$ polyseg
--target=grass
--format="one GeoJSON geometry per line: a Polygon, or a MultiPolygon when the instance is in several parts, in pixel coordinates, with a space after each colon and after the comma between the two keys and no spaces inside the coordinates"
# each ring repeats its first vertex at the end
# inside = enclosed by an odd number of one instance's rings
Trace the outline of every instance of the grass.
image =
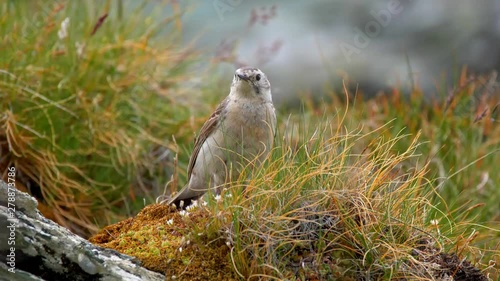
{"type": "Polygon", "coordinates": [[[143,14],[144,4],[129,12],[117,12],[113,5],[120,1],[108,1],[106,5],[94,5],[91,1],[83,3],[56,1],[48,3],[7,1],[1,4],[0,33],[10,35],[2,37],[1,45],[5,47],[0,54],[0,99],[1,121],[0,142],[3,153],[0,163],[0,170],[5,171],[7,166],[15,165],[19,173],[19,188],[29,191],[39,199],[44,214],[84,236],[96,231],[99,227],[134,214],[144,205],[143,198],[154,201],[155,195],[172,174],[172,166],[169,161],[177,148],[171,139],[175,132],[178,141],[187,141],[181,134],[184,129],[186,137],[191,134],[190,127],[198,124],[191,121],[190,107],[185,101],[186,89],[180,86],[189,80],[190,67],[196,55],[191,51],[178,48],[176,43],[182,30],[177,24],[179,15],[174,4],[171,8],[174,12],[162,21],[154,22],[143,14]],[[169,35],[160,34],[160,31],[170,31],[169,35]]]}
{"type": "Polygon", "coordinates": [[[477,233],[486,232],[488,228],[467,219],[462,210],[454,210],[450,213],[443,212],[432,202],[438,182],[431,178],[430,161],[423,159],[418,152],[424,144],[419,135],[412,136],[405,134],[386,136],[394,127],[391,122],[364,134],[364,127],[348,128],[346,119],[348,113],[331,117],[292,117],[281,126],[280,138],[267,162],[262,168],[244,170],[239,179],[219,196],[208,195],[207,203],[181,212],[158,204],[145,208],[138,217],[107,227],[90,240],[94,243],[119,250],[138,257],[153,270],[165,273],[167,279],[196,280],[208,280],[221,277],[216,274],[224,274],[224,279],[265,280],[434,280],[447,274],[456,278],[467,276],[473,280],[485,280],[477,266],[493,277],[498,277],[497,269],[485,263],[499,253],[495,249],[476,245],[481,238],[477,233]],[[133,237],[137,230],[149,232],[139,235],[144,241],[133,237]],[[148,230],[162,229],[163,234],[151,234],[148,230]],[[163,254],[153,255],[153,249],[163,254]],[[405,151],[398,148],[407,144],[405,151]]]}
{"type": "Polygon", "coordinates": [[[416,88],[406,94],[397,88],[390,92],[365,101],[360,93],[333,92],[319,105],[306,98],[302,110],[281,108],[276,145],[267,163],[260,169],[247,169],[221,198],[207,197],[208,204],[181,214],[161,205],[151,205],[139,211],[163,192],[164,184],[173,178],[171,189],[182,187],[193,136],[216,104],[215,94],[228,84],[197,70],[196,76],[211,82],[200,88],[192,88],[192,68],[199,58],[192,51],[180,48],[182,27],[179,16],[182,12],[176,2],[166,3],[163,10],[170,11],[161,22],[146,14],[147,2],[137,3],[133,11],[123,9],[118,0],[101,3],[61,1],[49,3],[6,1],[0,5],[0,34],[10,34],[0,38],[0,171],[16,165],[18,188],[35,195],[44,214],[83,236],[87,236],[102,227],[140,212],[136,217],[109,226],[91,241],[139,257],[147,267],[183,279],[307,279],[384,280],[401,278],[428,280],[444,274],[458,276],[465,271],[475,275],[474,265],[493,280],[499,277],[500,175],[496,166],[500,163],[499,88],[496,73],[473,77],[465,67],[455,75],[455,81],[441,81],[452,88],[437,85],[434,97],[416,88]],[[67,17],[70,23],[65,28],[61,26],[67,17]]]}
{"type": "Polygon", "coordinates": [[[238,272],[245,279],[259,277],[289,279],[293,277],[327,279],[349,277],[355,278],[361,274],[370,280],[384,277],[388,278],[398,276],[398,262],[404,261],[411,252],[406,250],[425,236],[423,218],[415,215],[420,213],[428,205],[422,198],[425,170],[398,172],[398,165],[414,156],[414,146],[396,156],[390,150],[403,136],[395,139],[385,140],[376,132],[366,135],[356,132],[342,132],[342,127],[328,121],[315,128],[315,135],[299,131],[299,135],[310,135],[310,139],[293,149],[287,140],[275,150],[274,159],[266,168],[251,176],[251,180],[245,183],[247,196],[234,195],[224,204],[231,223],[226,226],[227,240],[234,245],[233,257],[238,272]],[[356,151],[359,145],[368,139],[373,139],[364,151],[356,151]]]}
{"type": "Polygon", "coordinates": [[[404,100],[401,94],[396,89],[391,96],[378,98],[367,102],[359,111],[367,114],[352,122],[369,119],[375,126],[392,119],[393,133],[401,130],[412,135],[421,132],[423,145],[419,146],[418,153],[430,162],[430,178],[435,179],[436,192],[431,201],[440,211],[457,217],[453,220],[472,219],[477,222],[497,227],[500,214],[495,202],[500,196],[497,186],[500,179],[495,167],[500,160],[500,134],[498,110],[499,98],[499,91],[496,73],[474,78],[466,73],[468,69],[464,68],[454,89],[447,91],[437,89],[442,96],[427,101],[421,92],[417,90],[410,95],[409,100],[404,100]],[[457,208],[463,210],[456,213],[457,208]]]}
{"type": "MultiPolygon", "coordinates": [[[[346,277],[382,280],[401,278],[419,279],[436,278],[431,271],[422,272],[415,269],[429,266],[421,256],[415,257],[414,250],[424,241],[425,246],[447,253],[456,253],[462,258],[472,259],[479,268],[489,268],[493,277],[499,274],[492,267],[498,263],[498,221],[489,217],[491,209],[472,196],[473,190],[459,194],[442,192],[447,181],[462,172],[447,171],[445,180],[434,171],[436,159],[449,163],[446,158],[430,157],[427,150],[434,142],[422,133],[426,126],[414,132],[408,130],[408,124],[399,128],[397,117],[405,114],[415,102],[399,104],[401,112],[392,119],[390,114],[384,113],[389,123],[382,124],[372,123],[374,127],[366,128],[363,121],[351,118],[375,104],[381,99],[364,102],[361,107],[346,109],[344,118],[323,116],[342,111],[339,100],[335,101],[335,109],[315,110],[311,107],[305,112],[319,112],[319,118],[300,116],[295,126],[287,125],[284,141],[278,146],[266,170],[258,170],[258,174],[243,175],[243,185],[253,191],[230,197],[239,199],[227,202],[224,210],[229,210],[231,224],[226,231],[235,236],[228,238],[234,245],[234,253],[239,253],[236,267],[245,279],[255,276],[284,279],[298,275],[290,270],[292,264],[305,279],[315,277],[322,279],[346,277]]],[[[482,161],[492,161],[491,174],[499,156],[494,151],[482,161]]],[[[462,130],[482,132],[479,124],[462,130]]],[[[384,120],[383,116],[373,116],[375,120],[384,120]]]]}

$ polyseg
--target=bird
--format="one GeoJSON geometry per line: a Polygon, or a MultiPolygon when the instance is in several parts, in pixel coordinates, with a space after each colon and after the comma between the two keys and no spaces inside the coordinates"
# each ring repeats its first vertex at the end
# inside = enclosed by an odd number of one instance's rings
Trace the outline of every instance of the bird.
{"type": "Polygon", "coordinates": [[[195,139],[194,148],[189,161],[187,172],[188,177],[187,184],[178,192],[165,201],[169,206],[173,204],[178,208],[184,208],[202,196],[209,190],[214,190],[217,194],[232,181],[238,178],[242,168],[251,163],[262,163],[267,157],[273,146],[277,120],[272,98],[270,82],[265,74],[260,69],[251,67],[242,67],[235,71],[229,94],[218,106],[201,128],[197,138],[195,139]]]}

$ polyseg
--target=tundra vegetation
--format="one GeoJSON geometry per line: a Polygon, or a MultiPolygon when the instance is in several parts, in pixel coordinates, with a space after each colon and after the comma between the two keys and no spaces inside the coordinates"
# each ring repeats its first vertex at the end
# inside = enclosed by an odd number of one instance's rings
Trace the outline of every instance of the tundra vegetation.
{"type": "Polygon", "coordinates": [[[98,244],[139,258],[147,268],[186,280],[227,279],[279,279],[318,280],[342,278],[346,280],[425,280],[452,277],[456,280],[495,280],[499,277],[500,197],[498,165],[500,161],[500,90],[496,72],[474,75],[464,66],[456,69],[446,78],[438,77],[435,93],[423,93],[416,84],[409,92],[397,88],[368,99],[345,76],[344,87],[329,90],[320,103],[313,93],[302,95],[301,108],[278,106],[279,123],[275,146],[267,162],[259,169],[246,169],[232,185],[219,196],[208,195],[203,204],[180,212],[154,201],[166,190],[178,190],[186,181],[186,168],[194,135],[223,96],[227,94],[229,78],[211,75],[218,64],[237,63],[237,58],[230,47],[204,71],[196,67],[201,58],[198,53],[182,44],[182,10],[176,1],[158,3],[163,8],[145,12],[146,2],[141,2],[132,11],[124,9],[121,1],[93,2],[56,1],[49,3],[30,1],[7,1],[0,4],[0,32],[0,172],[16,166],[17,187],[37,198],[42,213],[60,224],[98,244]],[[203,84],[195,83],[193,77],[203,80],[203,84]],[[160,15],[159,10],[171,12],[160,15]]]}

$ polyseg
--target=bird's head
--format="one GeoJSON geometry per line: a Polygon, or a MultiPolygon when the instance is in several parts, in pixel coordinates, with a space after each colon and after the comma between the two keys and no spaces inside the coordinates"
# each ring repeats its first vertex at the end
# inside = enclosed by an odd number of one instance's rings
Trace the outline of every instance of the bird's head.
{"type": "Polygon", "coordinates": [[[242,96],[251,97],[259,97],[265,99],[271,99],[271,86],[269,81],[264,73],[260,70],[256,68],[248,67],[243,67],[236,70],[231,87],[231,92],[235,93],[242,96]]]}

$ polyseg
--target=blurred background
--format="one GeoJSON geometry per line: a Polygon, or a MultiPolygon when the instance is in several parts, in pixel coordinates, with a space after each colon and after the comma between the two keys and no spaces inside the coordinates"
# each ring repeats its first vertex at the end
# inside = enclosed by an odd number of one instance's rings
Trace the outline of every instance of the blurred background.
{"type": "MultiPolygon", "coordinates": [[[[432,94],[443,75],[451,75],[458,72],[462,65],[467,65],[472,72],[481,73],[500,68],[500,0],[481,0],[477,1],[459,0],[427,1],[410,0],[298,1],[279,1],[212,0],[208,1],[181,1],[187,12],[181,17],[184,29],[183,42],[201,50],[209,59],[216,58],[259,67],[267,73],[272,82],[274,95],[277,101],[295,97],[298,91],[311,91],[319,95],[325,86],[341,88],[341,79],[347,76],[366,94],[372,95],[379,91],[396,86],[409,88],[417,84],[428,94],[432,94]]],[[[227,65],[221,69],[230,78],[234,69],[227,65]]]]}

